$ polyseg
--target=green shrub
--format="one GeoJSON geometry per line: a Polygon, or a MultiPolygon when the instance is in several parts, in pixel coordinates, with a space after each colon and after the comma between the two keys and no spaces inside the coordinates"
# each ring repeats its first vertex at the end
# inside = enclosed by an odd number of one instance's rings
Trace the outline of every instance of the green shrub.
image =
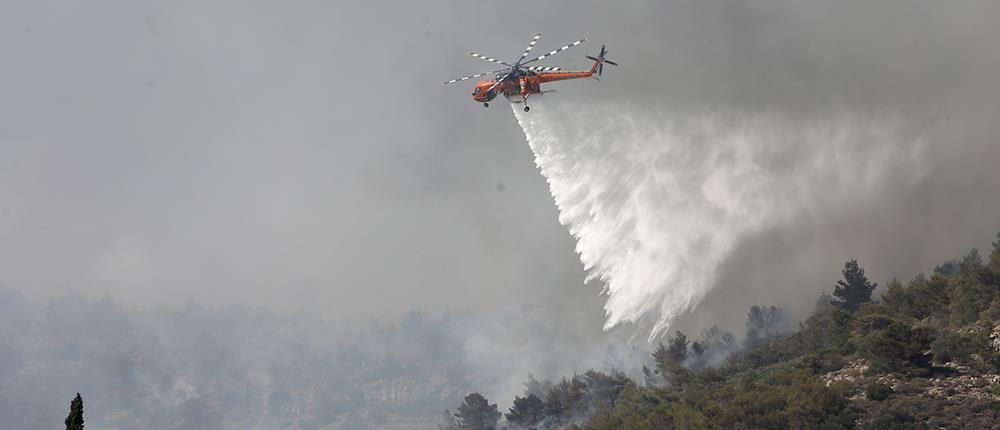
{"type": "Polygon", "coordinates": [[[844,367],[848,363],[846,359],[835,350],[830,348],[810,353],[806,355],[802,358],[802,365],[815,374],[824,374],[844,367]]]}
{"type": "Polygon", "coordinates": [[[996,321],[1000,320],[1000,296],[998,296],[993,298],[989,307],[981,313],[980,318],[981,320],[990,321],[996,321]]]}
{"type": "Polygon", "coordinates": [[[915,386],[909,382],[902,382],[898,384],[894,390],[894,394],[905,396],[906,395],[920,393],[921,389],[915,386]]]}
{"type": "Polygon", "coordinates": [[[950,322],[956,326],[963,326],[977,321],[982,313],[988,310],[992,303],[993,299],[993,287],[978,282],[978,279],[972,279],[960,278],[954,282],[949,292],[950,298],[950,322]]]}
{"type": "Polygon", "coordinates": [[[968,362],[972,352],[973,338],[956,333],[941,331],[936,338],[931,344],[931,350],[935,361],[942,364],[953,361],[964,363],[968,362]]]}
{"type": "Polygon", "coordinates": [[[1000,384],[991,384],[987,389],[987,391],[994,395],[996,395],[1000,396],[1000,384]]]}
{"type": "Polygon", "coordinates": [[[894,320],[887,321],[883,316],[872,315],[856,322],[856,333],[861,332],[851,340],[857,344],[857,349],[861,356],[869,360],[873,371],[899,372],[910,375],[918,375],[927,374],[931,366],[931,357],[923,352],[930,347],[932,338],[930,329],[920,327],[912,327],[904,321],[894,320]]]}
{"type": "Polygon", "coordinates": [[[890,395],[894,393],[893,389],[890,385],[878,382],[869,384],[866,390],[866,399],[873,401],[880,401],[888,399],[890,395]]]}
{"type": "Polygon", "coordinates": [[[915,418],[904,411],[898,410],[883,410],[876,414],[869,423],[866,424],[864,428],[868,430],[895,430],[912,429],[916,428],[915,422],[915,418]]]}

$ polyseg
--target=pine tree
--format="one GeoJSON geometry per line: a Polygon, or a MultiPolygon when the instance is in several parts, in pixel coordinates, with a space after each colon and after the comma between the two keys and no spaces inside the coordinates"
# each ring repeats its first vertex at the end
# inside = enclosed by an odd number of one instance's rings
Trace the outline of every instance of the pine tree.
{"type": "Polygon", "coordinates": [[[670,363],[670,359],[668,351],[665,345],[661,341],[657,347],[652,354],[656,368],[659,371],[668,368],[670,363]]]}
{"type": "Polygon", "coordinates": [[[661,341],[652,354],[658,372],[666,377],[673,370],[682,366],[686,359],[688,350],[689,342],[685,334],[678,330],[668,341],[668,346],[665,346],[661,341]]]}
{"type": "Polygon", "coordinates": [[[513,404],[506,416],[508,422],[525,428],[529,428],[536,425],[544,417],[545,407],[544,403],[540,398],[534,394],[528,394],[528,397],[515,397],[513,404]]]}
{"type": "Polygon", "coordinates": [[[747,333],[744,342],[744,346],[748,348],[754,347],[764,340],[781,334],[784,323],[784,314],[782,309],[774,306],[761,306],[753,305],[748,313],[748,320],[746,324],[747,333]]]}
{"type": "Polygon", "coordinates": [[[692,352],[694,353],[696,357],[700,359],[703,355],[705,353],[706,347],[701,343],[697,341],[693,341],[691,345],[692,352]]]}
{"type": "Polygon", "coordinates": [[[686,377],[688,372],[684,366],[688,353],[689,342],[686,335],[677,330],[674,335],[669,338],[666,346],[661,342],[652,354],[656,368],[655,372],[650,372],[644,365],[644,371],[647,383],[651,385],[672,384],[676,383],[682,380],[686,377]]]}
{"type": "Polygon", "coordinates": [[[588,395],[591,408],[612,408],[629,380],[625,373],[618,371],[607,373],[590,370],[583,375],[584,385],[588,395]]]}
{"type": "Polygon", "coordinates": [[[675,335],[670,339],[667,351],[670,360],[679,365],[684,363],[686,359],[689,343],[686,335],[679,331],[676,331],[675,335]]]}
{"type": "Polygon", "coordinates": [[[577,374],[570,378],[564,378],[558,383],[553,386],[550,390],[544,401],[545,405],[545,415],[555,419],[555,424],[562,424],[567,423],[574,417],[586,412],[587,407],[585,387],[581,379],[577,374]]]}
{"type": "Polygon", "coordinates": [[[466,396],[462,405],[459,406],[458,411],[455,415],[459,422],[460,428],[464,430],[494,430],[501,414],[497,409],[497,404],[490,404],[486,398],[480,394],[473,392],[466,396]]]}
{"type": "Polygon", "coordinates": [[[691,359],[689,364],[693,370],[699,370],[710,365],[716,364],[728,356],[737,349],[735,339],[732,333],[723,331],[716,325],[702,330],[699,340],[691,343],[691,359]]]}
{"type": "Polygon", "coordinates": [[[77,393],[75,398],[71,402],[70,411],[64,422],[67,430],[84,430],[83,405],[81,394],[77,393]]]}
{"type": "Polygon", "coordinates": [[[996,239],[992,244],[992,250],[990,254],[990,262],[989,264],[995,268],[1000,268],[1000,233],[997,233],[996,239]]]}
{"type": "Polygon", "coordinates": [[[834,299],[832,303],[839,308],[852,313],[858,310],[863,303],[870,302],[872,293],[877,285],[876,283],[872,283],[866,278],[864,269],[859,266],[856,260],[852,259],[845,263],[844,268],[842,272],[844,279],[837,282],[833,295],[834,299]]]}
{"type": "Polygon", "coordinates": [[[534,394],[538,397],[541,398],[545,397],[554,384],[548,380],[539,380],[529,373],[528,380],[524,384],[524,394],[534,394]]]}

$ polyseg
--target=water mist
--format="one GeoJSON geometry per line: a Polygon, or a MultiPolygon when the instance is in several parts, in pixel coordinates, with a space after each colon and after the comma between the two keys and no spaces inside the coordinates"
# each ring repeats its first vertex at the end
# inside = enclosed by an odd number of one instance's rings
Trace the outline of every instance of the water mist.
{"type": "Polygon", "coordinates": [[[559,220],[576,240],[576,251],[590,279],[600,279],[604,285],[606,319],[605,330],[625,322],[637,324],[652,339],[664,332],[675,318],[694,309],[714,284],[719,267],[746,236],[765,229],[780,228],[783,223],[872,202],[889,191],[888,183],[915,183],[921,170],[910,168],[922,162],[924,145],[921,139],[903,134],[897,122],[887,117],[865,118],[847,115],[822,118],[794,119],[776,112],[710,112],[677,116],[623,104],[581,106],[551,101],[533,103],[534,110],[524,113],[514,104],[514,112],[559,210],[559,220]]]}

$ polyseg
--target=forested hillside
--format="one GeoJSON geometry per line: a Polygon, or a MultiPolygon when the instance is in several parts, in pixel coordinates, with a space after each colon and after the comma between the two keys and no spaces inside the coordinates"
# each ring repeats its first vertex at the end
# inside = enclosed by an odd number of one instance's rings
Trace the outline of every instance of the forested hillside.
{"type": "Polygon", "coordinates": [[[389,429],[434,428],[438,410],[459,401],[474,384],[462,359],[460,338],[447,336],[449,328],[469,325],[462,315],[452,314],[436,317],[412,311],[397,322],[385,322],[340,334],[317,335],[313,332],[330,328],[308,315],[292,316],[242,307],[214,309],[191,303],[178,309],[136,310],[122,306],[108,297],[100,301],[76,296],[42,301],[29,299],[11,290],[0,288],[0,414],[3,430],[29,430],[58,427],[67,413],[67,401],[78,391],[87,402],[86,429],[276,429],[280,428],[389,429]]]}
{"type": "Polygon", "coordinates": [[[755,305],[748,313],[747,336],[740,342],[716,326],[704,331],[695,339],[677,331],[652,354],[644,378],[631,378],[617,371],[591,371],[555,382],[531,380],[503,416],[494,404],[474,392],[454,411],[444,412],[442,429],[544,429],[795,428],[825,429],[992,428],[1000,421],[1000,233],[986,261],[975,248],[962,258],[938,265],[931,275],[918,274],[907,282],[892,279],[877,297],[872,297],[877,285],[854,259],[843,264],[843,279],[819,298],[814,312],[791,330],[781,308],[755,305]]]}

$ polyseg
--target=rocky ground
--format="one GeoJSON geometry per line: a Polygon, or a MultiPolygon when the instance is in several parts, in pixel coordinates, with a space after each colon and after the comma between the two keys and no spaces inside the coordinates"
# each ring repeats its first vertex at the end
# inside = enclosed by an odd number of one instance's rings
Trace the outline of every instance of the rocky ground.
{"type": "MultiPolygon", "coordinates": [[[[953,362],[937,363],[928,377],[909,377],[898,374],[873,372],[863,359],[856,359],[840,369],[828,373],[822,377],[827,386],[839,385],[847,389],[847,394],[853,405],[860,413],[856,424],[862,428],[926,428],[930,429],[947,428],[996,428],[1000,423],[1000,374],[993,372],[980,372],[973,366],[953,362]],[[893,391],[883,400],[870,399],[865,392],[873,384],[883,384],[893,391]]],[[[1000,352],[1000,323],[993,327],[969,327],[962,331],[967,332],[990,329],[990,338],[994,347],[1000,352]]],[[[972,356],[972,362],[978,361],[978,357],[972,356]]]]}

